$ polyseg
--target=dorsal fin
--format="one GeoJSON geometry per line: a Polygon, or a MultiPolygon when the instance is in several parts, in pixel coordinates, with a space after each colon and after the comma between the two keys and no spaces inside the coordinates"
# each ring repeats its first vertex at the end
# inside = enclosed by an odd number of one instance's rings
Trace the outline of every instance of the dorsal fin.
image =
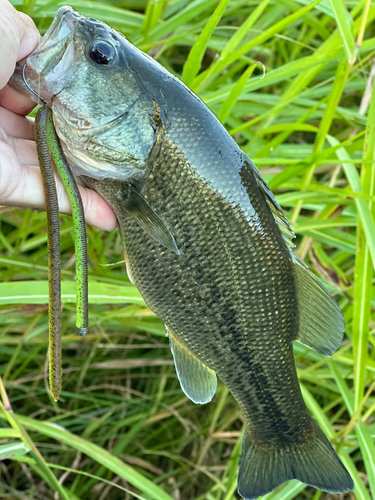
{"type": "Polygon", "coordinates": [[[307,267],[298,257],[292,254],[294,264],[293,268],[297,292],[299,320],[299,330],[296,340],[326,356],[330,356],[338,349],[341,344],[345,327],[343,315],[338,305],[320,281],[307,267]]]}
{"type": "Polygon", "coordinates": [[[292,240],[296,237],[282,209],[277,202],[271,190],[262,177],[260,172],[249,159],[249,165],[253,172],[257,183],[259,188],[265,199],[268,205],[271,210],[275,220],[281,232],[283,238],[288,247],[291,248],[295,247],[295,246],[292,240]]]}

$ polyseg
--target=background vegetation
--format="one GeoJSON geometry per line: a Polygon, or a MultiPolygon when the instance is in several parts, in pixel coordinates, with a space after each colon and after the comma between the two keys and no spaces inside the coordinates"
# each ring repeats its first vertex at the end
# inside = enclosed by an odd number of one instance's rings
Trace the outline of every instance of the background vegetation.
{"type": "MultiPolygon", "coordinates": [[[[375,3],[365,0],[255,0],[120,0],[91,2],[78,0],[70,4],[82,14],[107,22],[185,81],[219,117],[241,147],[255,161],[277,196],[296,232],[296,251],[328,286],[345,314],[347,329],[343,345],[329,360],[297,343],[295,351],[303,393],[310,410],[336,448],[355,481],[355,492],[345,497],[367,500],[375,496],[375,400],[374,387],[375,359],[373,271],[375,260],[374,190],[375,99],[372,95],[375,46],[375,3]]],[[[47,339],[47,265],[45,213],[0,208],[0,371],[3,383],[0,419],[1,498],[94,500],[140,498],[158,500],[229,500],[235,498],[242,425],[240,410],[225,387],[221,384],[212,403],[199,407],[190,402],[180,391],[162,322],[147,309],[126,276],[118,234],[88,228],[90,269],[90,333],[85,339],[75,337],[73,242],[72,219],[61,216],[64,291],[63,330],[64,382],[61,400],[56,404],[48,394],[46,361],[47,339]]],[[[14,5],[31,16],[44,34],[60,4],[54,0],[15,0],[14,5]]],[[[331,496],[292,480],[265,498],[278,500],[327,498],[331,496]]]]}

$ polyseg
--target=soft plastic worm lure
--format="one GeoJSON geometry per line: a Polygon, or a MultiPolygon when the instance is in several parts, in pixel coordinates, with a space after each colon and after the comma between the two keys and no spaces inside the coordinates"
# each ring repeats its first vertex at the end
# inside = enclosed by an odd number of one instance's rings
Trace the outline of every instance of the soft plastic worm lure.
{"type": "Polygon", "coordinates": [[[61,340],[61,292],[59,216],[58,201],[51,160],[52,156],[68,196],[72,212],[76,258],[76,282],[77,286],[76,319],[77,333],[82,336],[87,334],[88,326],[88,296],[87,273],[87,250],[85,224],[83,205],[77,184],[70,168],[66,160],[54,128],[51,110],[46,103],[26,82],[24,72],[26,63],[23,68],[23,77],[25,84],[44,104],[37,112],[35,123],[35,138],[43,183],[46,203],[48,240],[48,271],[49,293],[49,374],[50,388],[54,401],[58,400],[61,390],[62,359],[61,340]]]}

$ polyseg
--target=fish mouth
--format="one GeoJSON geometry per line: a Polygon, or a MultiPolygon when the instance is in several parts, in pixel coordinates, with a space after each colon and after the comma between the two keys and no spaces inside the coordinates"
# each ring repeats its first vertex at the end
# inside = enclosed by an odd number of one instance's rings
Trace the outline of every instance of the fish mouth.
{"type": "MultiPolygon", "coordinates": [[[[9,83],[23,93],[39,104],[39,99],[29,91],[23,80],[23,73],[22,69],[26,61],[25,77],[27,81],[44,99],[50,106],[53,95],[58,92],[49,88],[51,76],[48,79],[48,73],[60,66],[60,75],[54,75],[54,79],[62,74],[62,66],[60,63],[71,42],[75,32],[77,21],[81,16],[68,6],[64,6],[59,9],[51,25],[39,43],[35,51],[26,58],[18,62],[9,83]]],[[[74,56],[71,52],[70,59],[74,56]]],[[[69,67],[65,64],[65,68],[69,67]]]]}
{"type": "Polygon", "coordinates": [[[63,54],[67,48],[74,35],[77,19],[81,16],[68,6],[64,6],[59,9],[51,25],[41,40],[36,50],[31,54],[27,60],[28,64],[41,76],[50,72],[59,64],[60,60],[59,54],[63,54]]]}
{"type": "Polygon", "coordinates": [[[70,7],[64,6],[59,9],[51,25],[39,43],[35,51],[25,59],[17,63],[15,72],[10,81],[12,85],[38,103],[40,100],[29,91],[23,81],[22,72],[22,68],[26,60],[25,76],[28,83],[47,103],[51,108],[53,97],[58,94],[64,84],[64,77],[74,65],[75,55],[73,40],[77,29],[77,21],[82,17],[70,7]]]}
{"type": "Polygon", "coordinates": [[[74,31],[75,26],[78,15],[70,6],[63,6],[57,12],[55,18],[40,42],[38,47],[32,54],[32,56],[39,56],[52,49],[71,36],[74,31]]]}

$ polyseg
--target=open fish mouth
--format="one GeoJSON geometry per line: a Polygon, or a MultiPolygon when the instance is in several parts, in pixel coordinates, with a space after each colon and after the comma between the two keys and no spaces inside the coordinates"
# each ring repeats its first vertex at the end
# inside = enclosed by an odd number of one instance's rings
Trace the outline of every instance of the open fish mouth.
{"type": "Polygon", "coordinates": [[[74,36],[78,15],[69,7],[62,7],[58,12],[52,24],[42,39],[37,49],[27,60],[28,66],[41,77],[46,77],[47,80],[54,80],[62,77],[65,72],[69,69],[70,65],[69,63],[73,62],[74,51],[71,43],[74,36]]]}
{"type": "Polygon", "coordinates": [[[70,7],[66,6],[59,9],[52,24],[40,41],[36,51],[33,52],[28,58],[18,62],[16,68],[15,72],[12,76],[10,82],[13,86],[30,96],[31,99],[38,103],[38,98],[29,92],[23,81],[22,74],[22,69],[26,61],[25,77],[28,83],[42,96],[49,106],[51,106],[53,96],[57,94],[63,85],[64,77],[72,66],[75,57],[73,40],[77,24],[77,20],[81,17],[70,7]]]}
{"type": "Polygon", "coordinates": [[[51,25],[41,40],[39,46],[35,52],[33,52],[33,56],[37,56],[42,53],[44,53],[65,40],[66,38],[71,36],[74,30],[78,15],[74,12],[72,8],[68,6],[64,6],[59,9],[51,25]]]}

